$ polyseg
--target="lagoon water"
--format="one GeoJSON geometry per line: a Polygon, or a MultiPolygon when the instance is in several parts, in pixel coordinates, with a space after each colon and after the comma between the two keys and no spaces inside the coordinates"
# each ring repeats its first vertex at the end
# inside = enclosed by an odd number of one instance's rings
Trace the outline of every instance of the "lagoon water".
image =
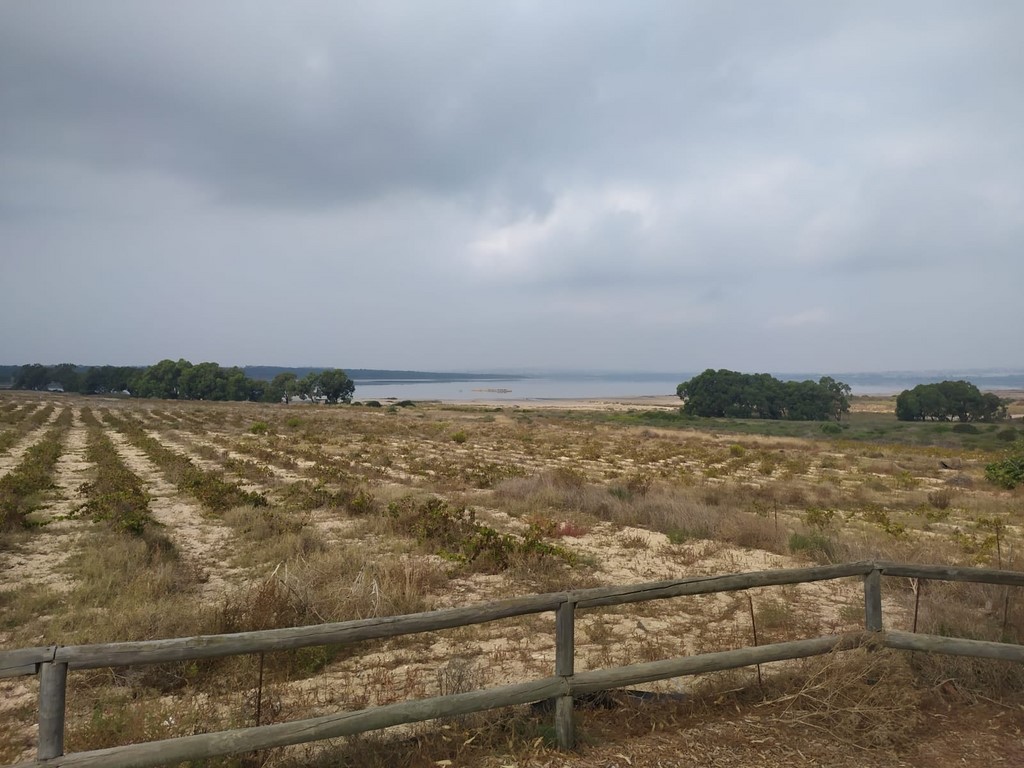
{"type": "MultiPolygon", "coordinates": [[[[486,401],[609,398],[650,396],[674,396],[679,383],[693,377],[694,373],[674,375],[665,374],[638,373],[634,374],[555,374],[503,379],[460,381],[356,381],[356,400],[415,400],[486,401]]],[[[930,371],[917,373],[912,372],[835,374],[834,378],[849,383],[855,395],[894,394],[919,384],[941,381],[945,379],[967,379],[983,389],[1024,389],[1024,371],[974,372],[930,371]]],[[[817,379],[821,374],[773,374],[782,379],[817,379]]]]}
{"type": "Polygon", "coordinates": [[[575,379],[558,379],[539,377],[517,379],[476,381],[428,382],[356,382],[356,400],[395,398],[399,400],[487,400],[526,400],[631,397],[654,395],[675,395],[677,385],[686,379],[655,381],[606,380],[594,377],[575,379]]]}

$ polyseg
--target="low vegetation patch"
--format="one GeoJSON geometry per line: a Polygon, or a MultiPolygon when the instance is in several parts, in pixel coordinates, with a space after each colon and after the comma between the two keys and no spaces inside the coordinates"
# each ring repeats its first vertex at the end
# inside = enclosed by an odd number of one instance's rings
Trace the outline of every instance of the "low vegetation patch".
{"type": "Polygon", "coordinates": [[[118,530],[140,536],[147,526],[154,524],[149,512],[149,497],[141,481],[121,460],[112,442],[98,426],[89,428],[87,458],[96,465],[96,475],[94,480],[84,485],[82,490],[88,497],[83,509],[92,519],[105,521],[118,530]]]}
{"type": "Polygon", "coordinates": [[[575,563],[576,557],[567,549],[544,541],[532,531],[524,537],[500,532],[477,521],[475,512],[468,508],[457,508],[436,497],[421,502],[410,497],[389,505],[387,512],[397,530],[411,536],[422,544],[427,545],[443,558],[486,572],[497,572],[509,569],[519,560],[526,558],[551,559],[569,564],[575,563]]]}
{"type": "Polygon", "coordinates": [[[1018,441],[1014,448],[1003,458],[987,465],[985,469],[985,475],[992,482],[1005,489],[1013,489],[1018,485],[1024,483],[1024,439],[1018,441]]]}
{"type": "Polygon", "coordinates": [[[55,427],[47,432],[41,440],[28,449],[21,461],[13,470],[0,479],[0,531],[23,527],[28,524],[27,517],[42,501],[42,493],[52,487],[54,469],[63,449],[63,437],[66,430],[62,427],[55,427]]]}
{"type": "Polygon", "coordinates": [[[170,481],[211,510],[219,512],[241,505],[259,507],[268,505],[267,498],[261,493],[244,490],[237,484],[225,480],[221,474],[204,470],[196,466],[190,458],[168,448],[145,432],[137,421],[121,419],[107,413],[104,419],[113,425],[165,472],[170,481]]]}

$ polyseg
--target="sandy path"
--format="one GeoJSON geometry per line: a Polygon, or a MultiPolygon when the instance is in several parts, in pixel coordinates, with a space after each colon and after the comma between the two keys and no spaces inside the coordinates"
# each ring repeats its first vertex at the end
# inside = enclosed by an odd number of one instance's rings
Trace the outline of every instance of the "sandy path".
{"type": "Polygon", "coordinates": [[[168,535],[184,556],[197,570],[198,580],[203,583],[202,592],[203,597],[219,598],[226,594],[235,575],[241,571],[227,567],[232,541],[231,529],[210,518],[205,517],[199,505],[184,497],[163,475],[142,450],[129,443],[120,433],[111,430],[107,433],[125,464],[145,483],[151,496],[149,508],[152,517],[166,529],[168,535]]]}
{"type": "Polygon", "coordinates": [[[60,571],[77,547],[82,537],[87,535],[90,525],[88,521],[72,517],[84,500],[80,491],[81,485],[88,480],[92,464],[86,459],[87,431],[83,426],[77,425],[70,428],[65,438],[64,449],[55,467],[53,499],[42,508],[32,513],[31,519],[44,524],[14,550],[0,553],[0,570],[4,575],[0,590],[11,589],[29,584],[44,586],[63,592],[69,592],[75,584],[68,575],[60,571]]]}

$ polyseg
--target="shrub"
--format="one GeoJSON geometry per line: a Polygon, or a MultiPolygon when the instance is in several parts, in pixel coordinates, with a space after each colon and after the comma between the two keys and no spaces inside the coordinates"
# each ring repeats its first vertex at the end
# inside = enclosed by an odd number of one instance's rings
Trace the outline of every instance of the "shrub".
{"type": "Polygon", "coordinates": [[[53,486],[52,476],[57,462],[62,452],[63,429],[57,427],[49,431],[41,440],[26,451],[22,461],[10,472],[0,479],[0,530],[17,528],[28,524],[26,517],[39,503],[41,493],[53,486]]]}
{"type": "Polygon", "coordinates": [[[464,430],[459,430],[451,435],[451,440],[459,444],[462,444],[466,442],[468,438],[464,430]]]}
{"type": "Polygon", "coordinates": [[[1024,440],[1020,440],[1004,459],[988,464],[985,469],[986,478],[997,485],[1007,489],[1013,489],[1019,484],[1024,483],[1024,440]]]}
{"type": "Polygon", "coordinates": [[[956,433],[967,434],[979,434],[980,430],[974,424],[968,423],[958,423],[952,427],[952,431],[956,433]]]}
{"type": "Polygon", "coordinates": [[[842,427],[838,424],[833,422],[829,422],[821,425],[820,429],[824,434],[833,435],[837,435],[842,433],[842,427]]]}
{"type": "Polygon", "coordinates": [[[267,423],[263,421],[259,421],[252,424],[249,430],[251,434],[265,434],[269,431],[269,427],[267,423]]]}
{"type": "Polygon", "coordinates": [[[522,539],[496,530],[477,521],[475,511],[468,508],[462,509],[450,506],[442,499],[432,498],[420,503],[410,498],[389,505],[388,513],[398,529],[414,537],[418,542],[428,545],[440,556],[456,562],[473,565],[476,570],[495,573],[509,569],[514,563],[524,558],[549,559],[574,564],[577,558],[568,550],[542,541],[533,533],[522,539]]]}
{"type": "Polygon", "coordinates": [[[810,507],[806,512],[804,516],[805,523],[812,528],[823,530],[832,523],[836,515],[835,511],[814,507],[810,507]]]}
{"type": "Polygon", "coordinates": [[[1014,442],[1020,436],[1017,430],[1012,427],[1008,427],[1002,430],[1001,430],[995,435],[996,439],[1006,442],[1014,442]]]}
{"type": "Polygon", "coordinates": [[[802,553],[815,559],[830,562],[835,560],[837,549],[836,542],[831,538],[816,532],[805,534],[794,531],[789,538],[789,550],[795,554],[802,553]]]}

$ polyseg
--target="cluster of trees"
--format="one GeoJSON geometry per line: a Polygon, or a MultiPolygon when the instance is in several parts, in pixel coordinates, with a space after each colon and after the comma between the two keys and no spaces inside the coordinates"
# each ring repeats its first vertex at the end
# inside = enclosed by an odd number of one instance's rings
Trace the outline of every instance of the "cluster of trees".
{"type": "Polygon", "coordinates": [[[677,386],[677,395],[684,400],[683,414],[705,417],[755,418],[801,420],[840,420],[849,410],[850,386],[829,377],[823,377],[817,382],[809,380],[800,382],[779,380],[768,374],[745,374],[724,369],[718,370],[708,369],[699,375],[677,386]]]}
{"type": "Polygon", "coordinates": [[[148,367],[97,366],[85,368],[69,363],[52,366],[33,364],[21,366],[14,377],[13,384],[15,389],[43,390],[57,383],[64,391],[91,394],[126,392],[137,397],[188,400],[288,402],[298,396],[330,403],[350,402],[356,387],[343,370],[333,369],[311,372],[301,379],[291,372],[280,373],[270,382],[248,377],[243,369],[238,367],[222,367],[213,361],[195,364],[183,359],[176,361],[166,359],[148,367]]]}
{"type": "Polygon", "coordinates": [[[146,398],[223,401],[259,401],[263,399],[266,383],[249,379],[241,368],[236,367],[224,368],[213,362],[195,364],[183,359],[176,361],[165,359],[152,366],[141,370],[139,374],[130,381],[128,389],[132,395],[146,398]]]}
{"type": "Polygon", "coordinates": [[[343,370],[335,369],[326,369],[319,372],[310,372],[300,380],[294,372],[282,372],[275,376],[268,386],[268,400],[274,402],[284,401],[288,403],[297,396],[312,400],[323,400],[331,405],[340,402],[350,403],[355,390],[354,383],[343,370]]]}
{"type": "Polygon", "coordinates": [[[74,364],[64,363],[54,366],[47,366],[36,363],[16,368],[11,382],[14,389],[41,390],[53,385],[59,385],[64,391],[87,393],[118,392],[128,390],[130,381],[143,369],[134,367],[102,366],[83,368],[74,364]]]}
{"type": "Polygon", "coordinates": [[[917,385],[912,389],[901,392],[896,401],[896,416],[900,421],[931,420],[948,421],[955,418],[962,422],[977,421],[990,421],[1005,418],[1008,410],[1004,401],[993,393],[983,393],[974,385],[964,380],[946,381],[938,383],[917,385]]]}

